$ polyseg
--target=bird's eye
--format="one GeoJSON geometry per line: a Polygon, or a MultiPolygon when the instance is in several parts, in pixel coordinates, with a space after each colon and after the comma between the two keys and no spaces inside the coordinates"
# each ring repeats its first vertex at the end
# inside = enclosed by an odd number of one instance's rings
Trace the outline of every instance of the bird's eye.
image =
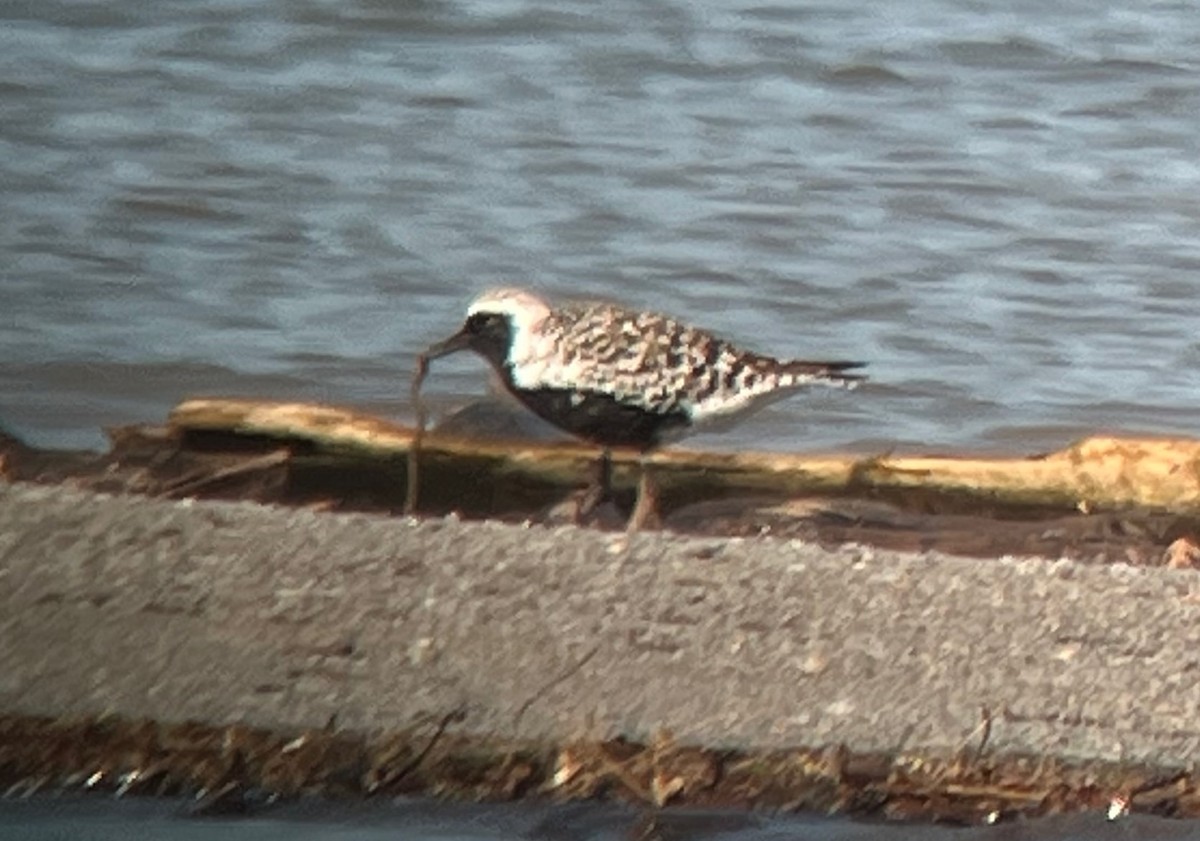
{"type": "Polygon", "coordinates": [[[471,317],[471,329],[476,332],[481,332],[493,329],[501,323],[503,317],[497,314],[496,313],[484,313],[478,313],[471,317]]]}

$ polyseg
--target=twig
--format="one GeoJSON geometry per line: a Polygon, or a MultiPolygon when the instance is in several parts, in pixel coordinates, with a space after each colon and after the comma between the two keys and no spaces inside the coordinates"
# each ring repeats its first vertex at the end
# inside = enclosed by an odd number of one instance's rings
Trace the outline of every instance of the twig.
{"type": "Polygon", "coordinates": [[[980,740],[975,753],[975,761],[978,762],[982,757],[988,745],[990,739],[992,728],[993,718],[989,707],[983,706],[981,709],[981,724],[982,732],[980,740]]]}
{"type": "Polygon", "coordinates": [[[555,677],[538,689],[536,693],[527,699],[522,705],[515,716],[512,730],[517,731],[521,720],[526,711],[545,693],[557,685],[565,681],[582,669],[599,651],[598,644],[584,654],[583,657],[561,674],[555,677]]]}
{"type": "Polygon", "coordinates": [[[270,452],[264,455],[204,474],[182,477],[163,486],[155,495],[161,497],[182,495],[227,478],[287,463],[291,456],[290,450],[286,448],[270,452]]]}
{"type": "Polygon", "coordinates": [[[460,707],[444,715],[440,720],[434,732],[422,750],[405,766],[388,781],[391,785],[405,778],[420,766],[428,756],[451,724],[462,723],[466,718],[466,712],[465,708],[460,707]]]}

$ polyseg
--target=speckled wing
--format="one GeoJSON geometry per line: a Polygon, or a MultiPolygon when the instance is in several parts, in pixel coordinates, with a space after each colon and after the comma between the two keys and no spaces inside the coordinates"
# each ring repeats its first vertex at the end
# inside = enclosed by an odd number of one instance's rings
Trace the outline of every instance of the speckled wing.
{"type": "Polygon", "coordinates": [[[561,337],[558,345],[563,387],[610,394],[622,403],[662,415],[681,410],[691,415],[697,405],[720,389],[722,371],[733,370],[738,356],[732,346],[706,333],[659,314],[631,311],[609,303],[567,305],[556,313],[561,337]]]}
{"type": "Polygon", "coordinates": [[[691,425],[719,428],[793,392],[817,382],[851,387],[861,378],[843,373],[847,369],[859,367],[859,363],[784,361],[740,349],[704,331],[659,314],[632,311],[610,304],[571,305],[557,312],[557,363],[554,367],[559,387],[613,395],[621,404],[663,415],[683,412],[691,425]]]}

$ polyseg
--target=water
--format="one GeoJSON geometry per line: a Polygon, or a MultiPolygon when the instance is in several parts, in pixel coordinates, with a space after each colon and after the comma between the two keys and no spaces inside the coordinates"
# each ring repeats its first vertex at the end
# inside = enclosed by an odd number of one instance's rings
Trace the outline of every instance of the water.
{"type": "Polygon", "coordinates": [[[968,828],[945,826],[857,823],[817,817],[669,811],[656,819],[625,807],[608,804],[456,804],[427,801],[373,802],[351,806],[317,802],[281,806],[250,818],[188,818],[180,801],[68,796],[43,796],[27,800],[0,800],[0,838],[13,841],[119,841],[139,837],[187,841],[387,841],[398,838],[425,841],[628,841],[641,838],[674,841],[919,841],[1124,841],[1134,838],[1158,841],[1194,841],[1200,834],[1193,823],[1138,816],[1110,823],[1099,813],[968,828]],[[645,832],[653,818],[658,834],[645,832]]]}
{"type": "MultiPolygon", "coordinates": [[[[417,351],[456,328],[468,298],[488,285],[527,284],[553,295],[601,295],[671,312],[776,355],[867,359],[874,384],[853,395],[826,394],[786,401],[705,446],[799,449],[963,448],[1022,451],[1056,447],[1093,429],[1193,434],[1200,402],[1195,273],[1200,269],[1200,17],[1188,2],[1146,2],[1127,8],[1066,0],[996,4],[942,0],[836,2],[580,0],[159,0],[149,3],[7,0],[0,9],[0,424],[43,446],[101,446],[100,425],[158,419],[181,397],[212,394],[323,400],[408,419],[407,380],[417,351]]],[[[155,805],[90,805],[20,813],[3,803],[4,837],[129,837],[130,825],[169,821],[155,805]]],[[[443,408],[486,389],[482,364],[465,358],[438,365],[431,383],[443,408]]],[[[528,831],[502,823],[484,830],[461,810],[441,823],[406,824],[421,837],[501,838],[528,831]]],[[[162,832],[177,839],[231,837],[229,827],[174,821],[162,832]]],[[[301,837],[301,823],[240,823],[243,838],[301,837]]],[[[393,836],[393,831],[316,823],[310,838],[393,836]]],[[[618,837],[607,818],[590,814],[573,837],[618,837]]],[[[791,828],[764,824],[734,837],[795,837],[791,828]]],[[[821,838],[860,831],[843,824],[822,824],[821,838]]]]}
{"type": "MultiPolygon", "coordinates": [[[[1193,310],[1200,258],[1200,19],[1190,3],[1157,2],[1105,9],[1088,2],[986,4],[939,0],[853,3],[434,0],[182,0],[142,3],[9,0],[0,11],[0,424],[43,446],[100,446],[100,425],[159,419],[178,399],[203,394],[319,399],[410,420],[406,386],[416,352],[454,329],[474,292],[498,284],[530,285],[556,296],[602,295],[676,314],[775,355],[864,358],[875,384],[855,394],[825,393],[790,400],[703,446],[796,449],[962,448],[1025,451],[1059,446],[1090,430],[1194,433],[1200,347],[1193,310]]],[[[465,357],[438,365],[430,385],[442,409],[487,389],[483,364],[465,357]]]]}

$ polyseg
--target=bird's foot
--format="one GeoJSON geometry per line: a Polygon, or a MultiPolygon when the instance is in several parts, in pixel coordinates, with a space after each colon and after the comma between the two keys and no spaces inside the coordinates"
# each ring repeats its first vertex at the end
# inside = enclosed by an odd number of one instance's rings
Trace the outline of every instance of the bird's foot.
{"type": "Polygon", "coordinates": [[[578,491],[572,493],[562,502],[551,508],[546,517],[548,522],[567,523],[579,526],[588,526],[604,528],[616,526],[620,520],[613,502],[613,493],[611,485],[611,456],[606,450],[589,468],[588,484],[578,491]]]}
{"type": "Polygon", "coordinates": [[[624,521],[619,508],[610,500],[602,498],[597,499],[589,487],[572,493],[545,511],[541,521],[548,525],[568,525],[604,529],[619,529],[624,521]]]}
{"type": "Polygon", "coordinates": [[[576,508],[573,513],[573,521],[577,524],[581,523],[595,512],[597,508],[609,498],[610,494],[609,489],[602,483],[594,482],[567,498],[573,500],[576,508]]]}
{"type": "Polygon", "coordinates": [[[628,534],[648,529],[661,529],[663,524],[658,509],[658,487],[649,464],[643,463],[638,486],[636,503],[628,521],[626,530],[628,534]]]}

